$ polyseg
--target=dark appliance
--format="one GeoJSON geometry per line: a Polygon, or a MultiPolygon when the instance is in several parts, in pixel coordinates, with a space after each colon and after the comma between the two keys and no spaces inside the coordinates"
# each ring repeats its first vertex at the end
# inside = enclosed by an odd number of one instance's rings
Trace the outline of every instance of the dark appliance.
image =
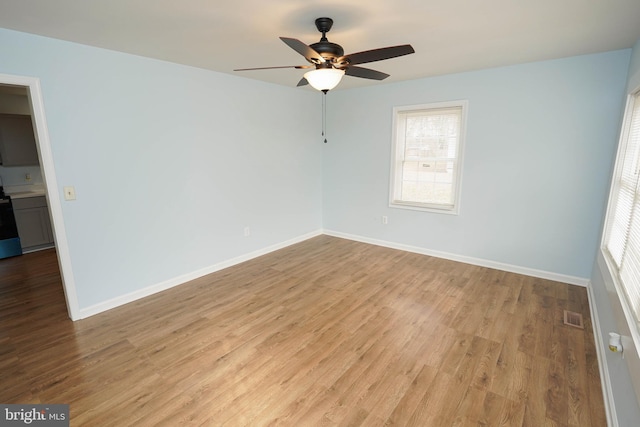
{"type": "Polygon", "coordinates": [[[1,186],[0,189],[0,259],[20,255],[22,254],[22,250],[17,228],[10,197],[5,195],[1,186]]]}

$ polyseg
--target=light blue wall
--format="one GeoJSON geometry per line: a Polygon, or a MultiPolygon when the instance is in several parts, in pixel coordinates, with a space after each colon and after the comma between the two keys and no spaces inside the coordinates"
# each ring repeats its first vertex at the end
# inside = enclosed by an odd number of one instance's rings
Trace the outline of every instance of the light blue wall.
{"type": "Polygon", "coordinates": [[[58,185],[75,185],[77,200],[62,205],[79,304],[81,309],[321,229],[321,143],[308,130],[317,127],[317,111],[307,107],[316,103],[317,94],[169,63],[0,29],[0,73],[40,78],[58,185]],[[251,237],[243,237],[244,226],[251,226],[251,237]]]}
{"type": "Polygon", "coordinates": [[[590,276],[596,250],[609,174],[617,136],[630,50],[620,51],[487,70],[328,93],[330,139],[324,155],[324,227],[328,230],[405,245],[586,279],[590,276]],[[469,104],[460,216],[388,208],[392,107],[460,99],[467,99],[469,104]],[[381,215],[388,216],[389,225],[381,225],[381,215]]]}

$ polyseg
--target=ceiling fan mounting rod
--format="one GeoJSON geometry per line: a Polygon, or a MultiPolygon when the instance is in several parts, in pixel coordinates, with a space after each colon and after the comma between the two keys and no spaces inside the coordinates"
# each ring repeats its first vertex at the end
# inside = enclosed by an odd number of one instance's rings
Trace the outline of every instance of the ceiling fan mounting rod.
{"type": "Polygon", "coordinates": [[[323,38],[326,38],[325,34],[331,30],[333,23],[333,19],[326,17],[320,17],[322,18],[317,18],[315,21],[316,28],[323,34],[323,38]]]}
{"type": "Polygon", "coordinates": [[[333,24],[333,19],[326,17],[325,17],[315,19],[315,24],[318,30],[322,33],[322,37],[319,42],[310,45],[311,48],[323,58],[325,63],[331,61],[335,58],[342,57],[344,54],[344,50],[340,45],[331,42],[326,38],[326,34],[331,28],[333,24]]]}

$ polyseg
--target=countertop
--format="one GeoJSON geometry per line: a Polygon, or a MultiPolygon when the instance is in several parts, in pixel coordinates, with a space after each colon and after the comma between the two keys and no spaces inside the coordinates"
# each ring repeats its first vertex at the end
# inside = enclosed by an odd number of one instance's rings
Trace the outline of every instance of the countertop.
{"type": "Polygon", "coordinates": [[[10,197],[12,199],[19,199],[32,197],[45,196],[45,191],[43,190],[39,190],[41,191],[31,191],[21,192],[11,193],[7,193],[10,197]]]}
{"type": "Polygon", "coordinates": [[[43,186],[37,185],[21,185],[17,186],[5,186],[4,189],[5,194],[11,197],[11,199],[17,199],[33,197],[45,196],[45,190],[43,186]]]}

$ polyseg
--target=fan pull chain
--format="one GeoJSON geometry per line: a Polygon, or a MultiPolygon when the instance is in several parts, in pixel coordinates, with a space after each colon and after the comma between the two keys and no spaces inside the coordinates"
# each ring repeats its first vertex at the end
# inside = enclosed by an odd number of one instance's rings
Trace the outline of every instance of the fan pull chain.
{"type": "Polygon", "coordinates": [[[322,106],[322,135],[324,138],[324,143],[327,143],[326,134],[326,97],[327,91],[323,89],[322,106]]]}

